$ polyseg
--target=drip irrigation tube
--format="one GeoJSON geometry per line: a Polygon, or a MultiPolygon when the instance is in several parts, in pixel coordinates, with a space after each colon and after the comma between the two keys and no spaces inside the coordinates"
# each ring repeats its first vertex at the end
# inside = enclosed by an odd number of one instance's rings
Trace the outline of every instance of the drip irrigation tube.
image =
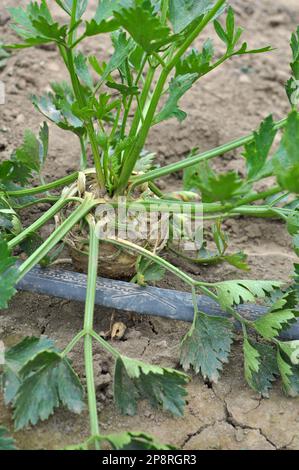
{"type": "MultiPolygon", "coordinates": [[[[191,294],[174,290],[165,289],[154,287],[141,287],[127,282],[98,278],[96,297],[96,304],[104,307],[136,313],[142,315],[156,316],[188,322],[193,322],[193,307],[191,294]]],[[[34,267],[18,284],[17,289],[81,302],[85,302],[87,278],[85,274],[59,269],[34,267]]],[[[208,315],[223,316],[227,315],[215,301],[205,296],[198,296],[198,308],[208,315]]],[[[241,315],[250,320],[256,319],[267,312],[267,307],[251,304],[242,304],[237,309],[241,315]]],[[[299,339],[299,320],[287,330],[282,333],[281,338],[287,340],[299,339]]]]}

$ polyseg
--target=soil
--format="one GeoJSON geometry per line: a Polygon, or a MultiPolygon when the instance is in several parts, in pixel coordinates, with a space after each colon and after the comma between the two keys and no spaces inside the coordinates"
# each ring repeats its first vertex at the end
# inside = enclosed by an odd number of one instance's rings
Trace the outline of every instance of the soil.
{"type": "MultiPolygon", "coordinates": [[[[289,75],[289,36],[299,22],[298,0],[253,0],[249,2],[231,0],[240,24],[246,28],[246,37],[253,48],[271,44],[275,49],[272,53],[233,60],[206,78],[184,99],[183,108],[188,111],[188,117],[182,125],[172,120],[155,128],[150,135],[148,147],[156,152],[161,164],[179,160],[195,147],[204,150],[246,134],[257,127],[262,118],[271,113],[279,120],[289,109],[283,86],[289,75]]],[[[278,383],[273,389],[270,399],[262,399],[247,387],[244,380],[241,348],[237,337],[230,363],[226,366],[218,384],[205,384],[200,377],[194,377],[188,387],[188,402],[184,419],[175,419],[166,414],[154,411],[146,403],[141,403],[137,417],[122,417],[115,409],[112,397],[112,381],[113,365],[109,357],[95,346],[96,384],[101,426],[104,431],[138,430],[149,432],[162,441],[187,449],[299,449],[299,400],[285,398],[278,383]]],[[[0,79],[6,84],[6,104],[0,107],[0,159],[6,159],[21,142],[25,127],[36,131],[41,121],[40,115],[33,111],[29,96],[46,92],[49,82],[62,80],[65,76],[56,51],[51,48],[37,49],[13,54],[4,70],[0,72],[0,79]]],[[[287,281],[294,261],[290,240],[282,224],[276,221],[243,219],[226,221],[226,227],[231,239],[231,250],[244,250],[249,254],[250,272],[244,274],[227,265],[212,267],[184,267],[191,273],[209,281],[245,277],[262,279],[275,278],[287,281]]],[[[64,347],[83,324],[83,304],[20,292],[12,301],[8,310],[0,313],[0,337],[8,347],[26,335],[46,334],[57,341],[58,346],[64,347]]],[[[167,366],[178,367],[179,340],[188,328],[187,324],[149,317],[145,319],[131,318],[120,312],[115,312],[115,321],[123,321],[127,326],[126,337],[115,345],[127,355],[167,366]]],[[[87,411],[78,417],[60,409],[47,422],[14,434],[19,449],[56,449],[82,441],[88,435],[89,427],[87,411]]],[[[77,168],[79,152],[78,141],[50,124],[51,147],[44,174],[48,182],[77,168]]],[[[216,169],[236,169],[242,173],[243,161],[238,153],[232,152],[214,162],[216,169]]],[[[4,8],[26,3],[14,0],[3,0],[0,9],[0,37],[7,41],[13,38],[6,21],[7,17],[4,8]]],[[[111,49],[108,42],[92,39],[84,44],[84,50],[105,56],[111,49]]],[[[95,329],[99,332],[108,330],[112,312],[97,308],[95,329]]],[[[79,345],[70,355],[84,382],[83,352],[79,345]]],[[[12,430],[11,411],[0,404],[0,422],[12,430]]],[[[160,183],[162,188],[177,189],[181,175],[169,177],[160,183]]],[[[169,275],[160,286],[184,289],[183,285],[169,275]]],[[[38,216],[40,209],[27,213],[28,220],[38,216]]],[[[90,0],[90,15],[95,9],[97,0],[90,0]]],[[[59,17],[59,8],[53,6],[59,17]]]]}

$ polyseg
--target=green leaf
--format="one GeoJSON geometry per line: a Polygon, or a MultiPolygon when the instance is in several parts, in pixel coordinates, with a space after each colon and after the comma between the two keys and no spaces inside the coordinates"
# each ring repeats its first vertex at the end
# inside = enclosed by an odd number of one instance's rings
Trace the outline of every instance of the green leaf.
{"type": "MultiPolygon", "coordinates": [[[[118,175],[121,169],[121,160],[122,152],[129,147],[133,142],[135,140],[129,137],[124,138],[126,139],[121,140],[117,140],[117,143],[116,143],[114,148],[110,148],[110,152],[109,164],[113,174],[118,175]]],[[[107,137],[108,136],[104,135],[103,140],[100,145],[104,148],[108,145],[107,137]]],[[[98,134],[98,138],[99,140],[99,136],[98,134]]]]}
{"type": "MultiPolygon", "coordinates": [[[[119,11],[123,6],[125,6],[126,1],[122,0],[101,0],[98,4],[97,10],[96,12],[95,19],[98,23],[104,20],[107,20],[113,16],[113,12],[115,11],[119,11]]],[[[131,4],[131,1],[127,1],[127,6],[131,4]]]]}
{"type": "Polygon", "coordinates": [[[29,169],[38,173],[40,172],[47,156],[48,150],[48,127],[45,122],[40,129],[39,135],[39,139],[30,131],[26,129],[23,143],[21,147],[16,150],[13,158],[23,165],[29,169]]]}
{"type": "Polygon", "coordinates": [[[220,174],[215,174],[209,177],[207,185],[203,185],[199,182],[198,186],[201,190],[202,196],[204,202],[227,201],[231,199],[241,188],[243,186],[243,182],[237,173],[233,171],[228,172],[220,174]]]}
{"type": "Polygon", "coordinates": [[[109,443],[110,448],[114,450],[172,450],[175,448],[169,445],[164,445],[158,442],[151,436],[147,434],[138,432],[122,432],[122,433],[94,436],[90,439],[84,442],[80,443],[76,445],[66,447],[64,450],[88,450],[93,449],[93,445],[97,442],[105,448],[109,443]]]}
{"type": "Polygon", "coordinates": [[[153,163],[156,157],[156,153],[144,152],[137,161],[134,170],[134,172],[140,172],[144,173],[154,168],[154,163],[153,163]]]}
{"type": "Polygon", "coordinates": [[[188,381],[188,377],[184,374],[175,370],[147,364],[121,355],[117,360],[115,370],[114,393],[116,403],[121,412],[130,415],[135,415],[137,408],[137,399],[147,399],[153,407],[161,406],[163,410],[171,412],[174,416],[182,416],[185,403],[184,397],[188,394],[183,387],[188,381]]]}
{"type": "Polygon", "coordinates": [[[272,387],[272,385],[279,373],[276,360],[276,352],[275,348],[269,345],[256,343],[256,342],[249,343],[248,339],[244,339],[244,359],[245,377],[250,387],[265,397],[269,397],[269,391],[272,387]]]}
{"type": "Polygon", "coordinates": [[[102,76],[102,81],[106,80],[113,71],[120,68],[129,56],[134,49],[135,45],[133,40],[129,38],[129,39],[126,38],[126,34],[123,32],[115,34],[113,38],[113,42],[115,50],[106,67],[102,76]]]}
{"type": "Polygon", "coordinates": [[[210,166],[208,162],[204,162],[198,165],[195,165],[188,169],[184,173],[184,190],[199,190],[201,193],[203,202],[230,201],[235,194],[239,195],[243,185],[243,182],[236,172],[232,171],[225,173],[215,173],[213,169],[210,166]]]}
{"type": "Polygon", "coordinates": [[[49,94],[40,97],[34,96],[32,97],[32,101],[35,107],[46,117],[53,122],[59,127],[65,130],[68,130],[80,135],[84,132],[84,128],[83,121],[76,116],[73,111],[73,107],[75,102],[71,100],[69,96],[65,96],[61,98],[52,94],[53,93],[47,93],[49,94]]]}
{"type": "Polygon", "coordinates": [[[3,48],[3,45],[0,40],[0,72],[6,65],[8,57],[9,59],[10,54],[3,48]]]}
{"type": "Polygon", "coordinates": [[[86,22],[85,36],[92,36],[104,33],[112,32],[118,29],[120,25],[117,20],[113,16],[113,12],[121,9],[124,0],[103,0],[98,3],[97,11],[94,18],[90,22],[86,22]]]}
{"type": "Polygon", "coordinates": [[[96,22],[93,18],[90,22],[86,22],[86,26],[85,35],[86,37],[90,37],[104,33],[108,33],[116,30],[119,28],[119,24],[117,20],[113,19],[109,21],[104,20],[99,23],[96,22]]]}
{"type": "Polygon", "coordinates": [[[14,235],[18,235],[22,230],[22,226],[20,221],[15,211],[11,206],[9,201],[0,193],[0,235],[4,239],[6,234],[8,232],[14,235]]]}
{"type": "Polygon", "coordinates": [[[47,157],[48,153],[49,143],[49,130],[48,126],[46,122],[45,122],[41,125],[39,133],[39,155],[40,165],[43,166],[47,157]]]}
{"type": "Polygon", "coordinates": [[[254,348],[248,340],[247,338],[244,338],[243,346],[244,360],[244,365],[245,377],[247,381],[247,382],[251,382],[253,377],[253,373],[257,373],[259,372],[260,362],[260,355],[258,351],[254,348]]]}
{"type": "Polygon", "coordinates": [[[53,410],[61,405],[67,407],[71,412],[80,413],[83,409],[84,405],[83,400],[83,389],[78,377],[70,365],[67,359],[61,357],[59,353],[53,351],[45,350],[38,354],[28,362],[24,366],[19,373],[22,380],[14,404],[14,410],[15,428],[18,430],[23,428],[30,424],[34,425],[40,420],[46,420],[55,411],[53,410]]]}
{"type": "MultiPolygon", "coordinates": [[[[88,0],[77,0],[76,13],[76,20],[78,20],[82,17],[86,10],[88,5],[88,0]]],[[[58,5],[67,13],[68,13],[71,17],[74,0],[55,0],[58,5]]]]}
{"type": "Polygon", "coordinates": [[[228,255],[225,255],[223,259],[228,263],[238,269],[245,271],[250,271],[250,267],[248,265],[247,260],[247,256],[243,251],[236,253],[228,255]]]}
{"type": "Polygon", "coordinates": [[[292,34],[291,41],[291,46],[293,59],[291,63],[291,67],[295,80],[299,80],[299,27],[298,27],[296,32],[292,34]]]}
{"type": "Polygon", "coordinates": [[[234,280],[232,281],[225,281],[217,283],[216,289],[218,298],[221,305],[225,309],[234,305],[238,305],[241,303],[251,302],[255,302],[256,298],[263,299],[277,288],[280,287],[281,283],[276,281],[240,280],[234,280]]]}
{"type": "Polygon", "coordinates": [[[182,96],[190,89],[197,78],[197,74],[185,74],[187,75],[177,76],[171,80],[168,92],[169,96],[164,106],[160,112],[156,116],[154,120],[154,125],[159,123],[162,121],[175,117],[181,122],[186,118],[187,114],[179,108],[178,103],[182,96]]]}
{"type": "Polygon", "coordinates": [[[299,367],[291,364],[285,355],[278,351],[277,356],[277,362],[282,381],[284,391],[288,395],[292,397],[298,397],[299,393],[299,367]]]}
{"type": "Polygon", "coordinates": [[[228,358],[230,351],[233,338],[233,325],[228,319],[220,317],[212,316],[199,312],[196,316],[195,320],[190,330],[182,341],[180,362],[185,370],[189,370],[192,366],[196,373],[201,373],[205,379],[209,379],[210,381],[217,382],[219,378],[219,371],[221,371],[224,363],[228,362],[228,358]]]}
{"type": "Polygon", "coordinates": [[[268,52],[272,50],[271,46],[267,46],[262,48],[249,50],[246,42],[244,42],[240,48],[236,50],[236,47],[239,42],[244,30],[240,27],[236,28],[235,21],[235,16],[234,11],[230,5],[227,10],[226,25],[226,30],[216,19],[214,22],[214,27],[217,34],[220,39],[224,42],[227,47],[226,57],[228,58],[235,55],[254,54],[268,52]]]}
{"type": "Polygon", "coordinates": [[[51,40],[59,42],[63,42],[65,40],[67,32],[67,27],[66,25],[62,26],[59,25],[59,23],[55,23],[47,21],[47,19],[40,17],[39,16],[37,20],[33,20],[32,23],[36,30],[43,36],[51,40]]]}
{"type": "Polygon", "coordinates": [[[272,310],[268,313],[264,315],[254,322],[254,327],[258,333],[266,339],[270,340],[278,336],[282,329],[289,327],[291,322],[292,322],[296,319],[296,315],[294,311],[290,309],[285,309],[281,310],[272,310]]]}
{"type": "Polygon", "coordinates": [[[13,438],[9,436],[8,437],[8,432],[5,428],[1,426],[0,429],[0,451],[9,450],[16,450],[15,442],[13,438]]]}
{"type": "Polygon", "coordinates": [[[294,109],[289,115],[280,146],[273,158],[273,168],[278,182],[282,188],[291,192],[299,193],[299,154],[298,150],[299,146],[299,115],[294,109]]]}
{"type": "Polygon", "coordinates": [[[124,96],[128,96],[137,95],[139,94],[139,90],[137,86],[129,86],[122,84],[117,83],[115,82],[109,81],[105,83],[108,88],[114,89],[118,91],[124,96]]]}
{"type": "Polygon", "coordinates": [[[41,17],[44,13],[49,21],[51,18],[50,12],[46,10],[44,1],[40,9],[36,2],[35,15],[34,15],[34,5],[31,1],[27,6],[26,10],[20,7],[13,8],[9,8],[8,11],[11,17],[13,23],[12,27],[19,35],[25,39],[29,39],[33,38],[37,33],[36,29],[32,26],[32,16],[37,18],[36,11],[39,11],[41,17]],[[41,11],[43,6],[43,12],[41,11]]]}
{"type": "Polygon", "coordinates": [[[217,248],[219,254],[222,255],[225,253],[228,247],[228,236],[222,229],[220,220],[218,220],[212,227],[212,232],[213,238],[217,248]]]}
{"type": "Polygon", "coordinates": [[[299,340],[291,340],[293,341],[289,341],[279,342],[279,346],[280,348],[288,358],[291,364],[294,365],[299,365],[299,340]]]}
{"type": "Polygon", "coordinates": [[[8,308],[8,302],[13,296],[16,292],[15,286],[18,278],[18,270],[15,265],[16,261],[16,258],[11,256],[6,242],[0,239],[0,309],[8,308]]]}
{"type": "Polygon", "coordinates": [[[203,16],[205,14],[211,10],[215,3],[214,0],[173,0],[169,2],[169,17],[172,24],[175,33],[181,33],[186,27],[190,25],[196,20],[199,22],[203,16]]]}
{"type": "Polygon", "coordinates": [[[299,101],[299,87],[298,80],[296,80],[292,77],[286,82],[285,87],[287,95],[287,96],[292,107],[296,107],[299,101]]]}
{"type": "Polygon", "coordinates": [[[262,48],[256,49],[248,49],[248,46],[246,42],[244,42],[239,50],[235,51],[231,56],[244,55],[248,55],[264,53],[273,51],[274,49],[270,46],[266,46],[262,48]]]}
{"type": "Polygon", "coordinates": [[[64,41],[67,33],[67,25],[60,26],[58,23],[55,23],[48,8],[46,0],[42,0],[40,4],[36,2],[30,2],[25,10],[20,7],[8,9],[13,22],[12,27],[17,34],[24,40],[24,44],[18,44],[14,45],[16,48],[29,47],[38,45],[53,41],[58,42],[64,41]]]}
{"type": "Polygon", "coordinates": [[[32,174],[31,170],[26,166],[16,160],[5,160],[0,165],[0,186],[5,189],[7,189],[11,186],[12,182],[18,183],[18,186],[23,185],[28,182],[28,179],[31,178],[32,174]]]}
{"type": "Polygon", "coordinates": [[[214,22],[214,27],[217,34],[220,39],[227,45],[229,44],[229,40],[228,36],[226,32],[220,23],[216,20],[214,22]]]}
{"type": "Polygon", "coordinates": [[[271,311],[279,311],[284,309],[288,309],[295,310],[295,312],[298,305],[298,294],[293,290],[288,290],[287,292],[283,292],[279,290],[277,290],[272,294],[270,299],[271,311]]]}
{"type": "Polygon", "coordinates": [[[16,159],[20,162],[24,164],[29,168],[39,173],[40,164],[39,155],[39,144],[38,140],[32,132],[26,129],[24,138],[23,145],[17,149],[15,153],[16,159]]]}
{"type": "Polygon", "coordinates": [[[78,76],[81,81],[91,89],[93,88],[93,80],[89,72],[87,64],[87,60],[85,56],[84,56],[82,52],[80,52],[75,55],[74,60],[75,69],[78,76]]]}
{"type": "Polygon", "coordinates": [[[212,59],[214,54],[214,50],[212,41],[209,38],[204,44],[202,52],[198,52],[196,49],[192,49],[188,54],[182,57],[176,66],[176,75],[197,74],[198,78],[208,73],[211,69],[210,63],[212,59]]]}
{"type": "Polygon", "coordinates": [[[226,28],[228,37],[234,37],[235,29],[235,20],[234,11],[230,5],[227,10],[226,24],[226,28]]]}
{"type": "Polygon", "coordinates": [[[277,133],[277,129],[275,131],[273,117],[274,116],[270,115],[262,122],[258,131],[254,133],[254,141],[249,144],[245,145],[245,153],[242,155],[246,158],[247,168],[247,176],[249,180],[253,181],[257,181],[263,178],[263,171],[270,151],[277,133]]]}
{"type": "Polygon", "coordinates": [[[2,379],[4,394],[4,399],[6,404],[12,403],[14,400],[21,383],[21,379],[19,375],[21,368],[37,354],[45,349],[52,350],[54,349],[54,342],[46,337],[35,338],[37,337],[26,337],[21,342],[5,351],[5,362],[2,379]]]}
{"type": "Polygon", "coordinates": [[[298,234],[299,232],[299,210],[297,209],[290,214],[287,219],[287,229],[289,233],[289,234],[293,236],[298,234]]]}
{"type": "Polygon", "coordinates": [[[56,107],[54,103],[53,95],[52,94],[48,94],[39,98],[36,96],[32,96],[32,101],[34,105],[42,114],[53,122],[57,124],[59,124],[62,120],[63,119],[62,114],[56,107]]]}
{"type": "Polygon", "coordinates": [[[158,16],[154,14],[154,9],[150,1],[147,0],[143,1],[139,1],[134,3],[132,7],[123,8],[120,10],[114,12],[114,16],[122,27],[129,33],[136,43],[140,45],[146,52],[151,53],[158,50],[165,45],[170,43],[174,39],[169,28],[162,24],[158,16]]]}
{"type": "Polygon", "coordinates": [[[126,432],[122,433],[116,434],[111,434],[106,436],[102,436],[101,441],[102,442],[106,441],[110,444],[113,450],[169,450],[173,448],[170,446],[161,444],[155,441],[154,438],[144,433],[132,432],[126,432]]]}
{"type": "Polygon", "coordinates": [[[137,277],[138,284],[145,286],[148,282],[155,282],[159,281],[163,279],[165,275],[165,269],[161,266],[158,264],[153,262],[149,262],[147,258],[141,257],[141,258],[138,264],[137,277]]]}
{"type": "Polygon", "coordinates": [[[293,237],[293,249],[297,256],[299,256],[299,234],[298,234],[293,237]]]}
{"type": "Polygon", "coordinates": [[[8,214],[3,214],[1,208],[0,209],[0,232],[2,237],[4,238],[5,237],[4,233],[8,231],[8,232],[12,230],[13,226],[11,218],[12,217],[8,214]]]}

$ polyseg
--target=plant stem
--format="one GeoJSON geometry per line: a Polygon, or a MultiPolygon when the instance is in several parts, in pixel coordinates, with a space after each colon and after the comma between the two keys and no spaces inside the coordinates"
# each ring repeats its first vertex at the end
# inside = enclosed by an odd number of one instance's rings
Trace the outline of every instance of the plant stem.
{"type": "Polygon", "coordinates": [[[134,169],[136,162],[142,150],[153,120],[155,112],[159,103],[163,90],[169,74],[168,70],[163,69],[160,76],[151,100],[150,105],[145,118],[143,124],[137,137],[129,151],[128,155],[124,156],[124,163],[121,171],[120,178],[118,183],[117,194],[121,194],[123,190],[127,187],[128,182],[134,169]]]}
{"type": "Polygon", "coordinates": [[[94,331],[93,331],[91,335],[100,343],[102,347],[106,350],[116,359],[119,357],[120,357],[120,353],[114,348],[105,340],[99,335],[94,331]]]}
{"type": "MultiPolygon", "coordinates": [[[[277,209],[270,206],[244,206],[236,208],[235,208],[231,210],[231,214],[236,214],[249,217],[266,217],[264,218],[272,217],[276,217],[280,218],[285,221],[287,217],[288,211],[287,209],[281,209],[277,210],[277,209]]],[[[291,209],[289,213],[293,212],[291,211],[291,209]]]]}
{"type": "Polygon", "coordinates": [[[155,183],[151,182],[149,182],[149,188],[154,194],[160,198],[164,199],[164,195],[160,189],[159,189],[155,183]]]}
{"type": "MultiPolygon", "coordinates": [[[[244,318],[234,309],[230,307],[229,306],[226,310],[231,316],[241,323],[242,327],[245,325],[252,326],[253,322],[244,318]]],[[[219,303],[219,301],[217,295],[212,292],[206,287],[202,285],[198,287],[202,292],[203,293],[218,303],[219,303]]]]}
{"type": "Polygon", "coordinates": [[[39,186],[32,188],[25,189],[12,191],[6,191],[6,194],[14,198],[18,198],[20,197],[39,194],[47,192],[49,190],[55,189],[59,187],[66,186],[74,182],[78,177],[78,172],[75,172],[70,175],[54,181],[45,185],[39,186]]]}
{"type": "Polygon", "coordinates": [[[167,261],[149,251],[144,248],[134,244],[126,240],[118,239],[108,239],[107,237],[106,241],[117,246],[123,247],[127,249],[135,252],[149,259],[163,267],[170,272],[171,272],[181,279],[189,285],[194,286],[195,281],[189,276],[178,268],[174,266],[167,261]]]}
{"type": "MultiPolygon", "coordinates": [[[[122,122],[121,131],[121,138],[122,140],[125,136],[127,123],[132,104],[133,103],[134,95],[133,95],[128,98],[130,99],[129,100],[127,106],[126,106],[122,122]]],[[[147,54],[144,54],[144,57],[142,61],[141,66],[139,70],[136,78],[134,82],[134,86],[138,86],[141,77],[147,61],[147,54]]],[[[130,136],[134,135],[137,131],[139,122],[140,115],[136,111],[131,127],[130,132],[130,136]],[[136,125],[136,132],[133,132],[133,129],[136,125]]],[[[142,93],[141,98],[145,96],[145,90],[143,89],[142,93]]]]}
{"type": "Polygon", "coordinates": [[[85,170],[87,167],[87,157],[85,145],[84,138],[81,136],[79,136],[80,145],[81,149],[80,167],[81,170],[85,170]]]}
{"type": "Polygon", "coordinates": [[[194,327],[199,314],[198,304],[197,300],[196,289],[195,287],[192,287],[192,299],[194,311],[194,315],[193,320],[192,327],[194,327]]]}
{"type": "MultiPolygon", "coordinates": [[[[146,77],[142,93],[141,94],[139,102],[143,110],[144,108],[147,100],[149,96],[151,90],[151,86],[154,78],[156,69],[154,67],[150,66],[148,71],[146,77]]],[[[138,131],[138,128],[141,118],[140,114],[139,109],[137,109],[134,116],[129,134],[129,137],[135,137],[138,131]]]]}
{"type": "Polygon", "coordinates": [[[18,280],[21,280],[35,265],[39,263],[56,244],[70,231],[72,227],[82,219],[92,208],[95,204],[93,199],[87,197],[82,203],[48,238],[41,246],[37,248],[33,254],[20,266],[19,271],[19,276],[18,280]]]}
{"type": "MultiPolygon", "coordinates": [[[[244,207],[253,202],[266,199],[268,197],[281,192],[281,187],[276,186],[265,191],[258,193],[253,193],[248,196],[244,197],[233,203],[227,204],[215,203],[185,202],[177,199],[173,199],[159,198],[161,199],[148,198],[143,200],[128,202],[127,205],[132,210],[136,209],[156,210],[156,211],[160,210],[164,212],[173,208],[173,210],[189,209],[192,213],[196,213],[202,208],[204,214],[215,213],[228,213],[233,210],[238,212],[244,210],[245,214],[248,208],[250,213],[254,213],[255,208],[257,211],[262,207],[264,212],[265,208],[266,207],[268,211],[272,206],[250,206],[244,207]]],[[[114,206],[114,203],[110,204],[114,206]]]]}
{"type": "Polygon", "coordinates": [[[273,187],[261,192],[249,194],[250,195],[246,196],[239,201],[235,204],[234,203],[234,207],[238,207],[239,205],[248,204],[260,200],[264,200],[271,196],[275,195],[281,192],[281,187],[277,186],[273,187]]]}
{"type": "Polygon", "coordinates": [[[84,335],[85,337],[85,331],[83,330],[81,330],[70,342],[67,346],[63,351],[61,354],[62,357],[66,357],[72,350],[74,347],[80,340],[84,335]]]}
{"type": "Polygon", "coordinates": [[[18,245],[30,235],[38,230],[57,214],[68,202],[68,196],[73,195],[70,192],[60,198],[55,204],[36,221],[27,228],[21,232],[21,233],[8,243],[9,249],[12,249],[18,245]]]}
{"type": "Polygon", "coordinates": [[[161,22],[164,24],[166,24],[167,20],[167,16],[169,8],[169,0],[162,0],[161,13],[161,22]]]}
{"type": "MultiPolygon", "coordinates": [[[[179,162],[173,163],[157,169],[148,172],[143,175],[134,177],[132,178],[132,182],[131,191],[137,186],[146,182],[152,181],[156,179],[185,169],[192,166],[216,157],[217,157],[251,142],[254,140],[254,134],[249,135],[222,145],[213,149],[193,156],[185,159],[179,162]]],[[[276,122],[275,129],[280,129],[286,125],[287,119],[285,118],[280,121],[276,122]]]]}
{"type": "Polygon", "coordinates": [[[117,194],[121,194],[124,189],[126,188],[138,158],[143,148],[153,121],[153,119],[167,80],[169,75],[181,57],[197,37],[204,29],[217,12],[227,0],[218,0],[214,7],[204,17],[200,23],[186,39],[174,56],[162,71],[159,78],[154,92],[143,124],[138,135],[137,139],[132,146],[129,153],[124,159],[124,163],[121,172],[117,190],[117,194]]]}
{"type": "MultiPolygon", "coordinates": [[[[210,203],[212,204],[206,203],[203,204],[203,212],[206,213],[224,212],[225,213],[236,210],[237,212],[245,209],[246,214],[246,208],[242,207],[256,201],[263,200],[273,195],[277,194],[281,192],[281,188],[280,189],[279,185],[259,193],[253,193],[240,199],[234,203],[228,204],[210,203]]],[[[254,214],[255,208],[258,213],[260,206],[249,206],[254,214]]]]}
{"type": "Polygon", "coordinates": [[[16,205],[12,203],[12,205],[13,209],[18,210],[20,210],[19,211],[37,204],[51,204],[56,202],[61,198],[54,196],[50,196],[44,198],[36,199],[33,201],[28,202],[22,205],[16,205]]]}
{"type": "Polygon", "coordinates": [[[153,118],[157,107],[160,100],[160,97],[163,92],[164,86],[168,77],[168,72],[164,69],[163,69],[159,79],[154,93],[151,100],[150,105],[143,124],[137,138],[130,149],[128,155],[124,157],[124,163],[121,172],[118,184],[117,194],[121,194],[123,190],[127,187],[128,182],[134,169],[136,162],[142,150],[147,136],[152,123],[153,118]]]}
{"type": "MultiPolygon", "coordinates": [[[[92,337],[94,315],[94,311],[96,287],[98,267],[99,241],[96,236],[95,231],[94,221],[92,217],[87,217],[90,230],[89,255],[88,274],[86,300],[85,306],[84,329],[85,333],[84,344],[85,365],[87,389],[91,432],[91,436],[99,435],[99,428],[94,377],[93,360],[92,337]]],[[[98,451],[100,447],[99,442],[95,442],[95,446],[98,451]]]]}
{"type": "Polygon", "coordinates": [[[224,260],[225,256],[226,255],[216,255],[212,257],[208,258],[194,258],[183,253],[183,252],[176,250],[173,246],[169,245],[168,247],[169,251],[187,261],[191,262],[195,264],[201,264],[212,265],[220,263],[224,260]]]}
{"type": "Polygon", "coordinates": [[[73,0],[72,5],[71,17],[70,28],[71,32],[69,35],[69,45],[71,46],[73,42],[74,36],[74,27],[76,23],[76,17],[78,0],[73,0]]]}
{"type": "MultiPolygon", "coordinates": [[[[86,120],[86,128],[89,138],[92,149],[96,171],[98,183],[101,189],[105,189],[105,179],[101,164],[101,158],[100,154],[93,124],[91,119],[86,120]]],[[[74,93],[80,107],[84,108],[86,106],[86,102],[85,97],[82,91],[81,85],[77,76],[74,64],[74,61],[72,49],[66,47],[66,65],[68,69],[70,75],[74,93]]]]}
{"type": "Polygon", "coordinates": [[[173,69],[183,55],[191,45],[194,41],[205,28],[208,24],[214,17],[227,0],[218,0],[212,9],[207,13],[199,24],[194,30],[186,39],[179,49],[173,57],[167,67],[170,72],[173,69]]]}

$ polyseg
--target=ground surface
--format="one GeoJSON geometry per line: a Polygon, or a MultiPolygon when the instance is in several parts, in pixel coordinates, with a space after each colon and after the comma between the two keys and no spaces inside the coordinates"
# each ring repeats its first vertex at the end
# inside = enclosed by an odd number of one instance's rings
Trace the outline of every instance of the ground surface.
{"type": "MultiPolygon", "coordinates": [[[[289,108],[283,86],[289,74],[289,36],[299,22],[298,0],[254,0],[250,2],[232,0],[231,4],[235,7],[240,24],[246,27],[248,40],[253,47],[271,44],[277,49],[271,54],[232,61],[224,66],[221,71],[213,73],[185,98],[184,107],[190,114],[182,126],[173,121],[159,127],[151,134],[148,146],[157,152],[161,163],[178,160],[194,146],[204,150],[243,135],[255,128],[263,117],[273,111],[275,118],[281,118],[289,108]]],[[[198,376],[190,383],[187,409],[184,419],[174,419],[141,404],[138,416],[133,418],[123,417],[117,413],[112,402],[111,381],[112,363],[100,350],[96,350],[96,381],[102,428],[107,432],[127,429],[151,432],[159,439],[187,449],[299,449],[299,401],[286,398],[277,384],[269,400],[260,398],[246,386],[243,378],[241,350],[237,342],[233,350],[231,363],[225,369],[219,384],[208,387],[198,376]]],[[[63,68],[55,51],[36,49],[14,55],[0,75],[6,85],[7,99],[5,106],[0,106],[0,159],[8,157],[13,149],[21,143],[24,127],[37,131],[41,118],[33,109],[28,96],[46,91],[48,82],[64,78],[63,68]]],[[[0,315],[0,336],[8,346],[26,335],[45,334],[57,340],[61,347],[82,327],[83,305],[57,299],[23,293],[16,296],[9,309],[0,315]]],[[[232,241],[232,248],[245,249],[249,254],[251,272],[245,275],[251,278],[275,278],[287,280],[292,268],[293,257],[288,237],[283,226],[278,222],[243,220],[229,221],[226,225],[232,241]]],[[[125,315],[117,314],[116,318],[128,324],[127,338],[116,346],[126,354],[167,366],[177,367],[179,341],[188,327],[184,324],[148,318],[142,321],[130,320],[125,315]]],[[[15,435],[19,447],[27,449],[56,448],[81,441],[88,433],[87,413],[77,417],[60,410],[48,422],[15,435]]],[[[46,179],[62,176],[76,168],[79,149],[75,140],[51,126],[51,149],[45,172],[46,179]]],[[[209,268],[186,269],[206,280],[220,280],[241,277],[236,270],[227,266],[209,268]]],[[[0,38],[11,38],[3,7],[25,3],[14,0],[5,0],[0,6],[0,38]]],[[[236,168],[242,172],[242,159],[232,153],[214,163],[218,169],[236,168]]],[[[96,331],[107,331],[111,312],[96,309],[96,331]]],[[[85,45],[85,50],[106,55],[108,45],[94,40],[85,45]]],[[[12,428],[11,413],[0,404],[0,423],[12,428]]],[[[71,354],[77,369],[83,376],[82,349],[78,348],[71,354]]],[[[161,285],[167,287],[184,287],[169,276],[161,285]]],[[[171,178],[165,181],[167,188],[178,187],[178,179],[171,178]]],[[[91,7],[95,8],[96,0],[90,0],[91,7]]],[[[30,217],[38,215],[31,212],[30,217]]]]}

